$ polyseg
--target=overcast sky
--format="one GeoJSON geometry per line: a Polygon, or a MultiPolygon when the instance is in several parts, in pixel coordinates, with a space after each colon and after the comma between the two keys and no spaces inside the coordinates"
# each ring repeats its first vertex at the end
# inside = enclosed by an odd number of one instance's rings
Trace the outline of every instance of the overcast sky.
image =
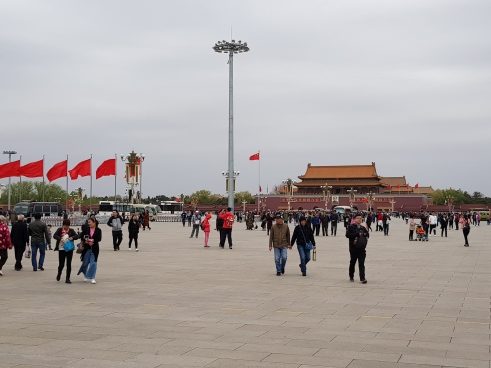
{"type": "MultiPolygon", "coordinates": [[[[227,56],[211,50],[215,41],[232,37],[248,42],[251,52],[235,57],[235,85],[236,169],[241,171],[237,189],[257,192],[258,164],[247,159],[260,148],[262,156],[262,189],[305,173],[307,163],[323,165],[376,163],[379,176],[405,175],[410,184],[460,188],[491,195],[490,151],[491,147],[491,2],[487,0],[427,0],[209,1],[10,0],[0,1],[0,148],[18,150],[24,162],[40,159],[45,153],[47,167],[70,154],[70,167],[93,154],[95,166],[115,153],[134,151],[145,153],[143,195],[190,193],[203,187],[222,194],[226,187],[221,172],[227,168],[228,90],[227,56]]],[[[94,194],[112,193],[113,179],[107,178],[94,182],[94,194]]],[[[88,179],[70,183],[70,189],[80,186],[88,188],[88,179]]],[[[123,178],[117,181],[122,192],[123,178]]]]}

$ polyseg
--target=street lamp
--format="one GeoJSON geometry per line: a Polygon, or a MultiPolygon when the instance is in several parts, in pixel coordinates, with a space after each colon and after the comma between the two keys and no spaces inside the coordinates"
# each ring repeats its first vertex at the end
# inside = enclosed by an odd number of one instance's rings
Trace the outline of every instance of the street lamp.
{"type": "Polygon", "coordinates": [[[326,182],[326,185],[322,186],[323,193],[325,204],[325,208],[327,212],[328,206],[328,202],[330,201],[332,186],[328,186],[326,182]]]}
{"type": "Polygon", "coordinates": [[[126,155],[121,153],[120,157],[123,162],[126,162],[126,179],[127,183],[130,187],[130,190],[128,194],[128,198],[130,203],[134,203],[133,199],[135,186],[139,186],[140,189],[139,194],[139,198],[142,199],[142,164],[145,158],[145,154],[141,153],[136,153],[133,151],[126,155]]]}
{"type": "Polygon", "coordinates": [[[291,201],[293,194],[293,189],[294,183],[292,179],[288,178],[288,179],[282,181],[283,184],[285,184],[287,190],[288,200],[288,211],[292,210],[291,209],[291,201]]]}
{"type": "Polygon", "coordinates": [[[350,207],[353,207],[353,204],[356,198],[356,196],[357,190],[353,189],[353,187],[351,187],[351,189],[347,191],[349,194],[350,207]]]}
{"type": "MultiPolygon", "coordinates": [[[[11,207],[11,177],[9,177],[8,186],[8,211],[10,211],[11,207]]],[[[17,154],[17,152],[13,150],[7,150],[3,151],[3,153],[9,156],[9,164],[11,161],[11,156],[17,154]]]]}
{"type": "MultiPolygon", "coordinates": [[[[230,42],[225,40],[219,41],[213,46],[213,51],[220,53],[228,53],[229,57],[228,59],[229,69],[229,134],[228,157],[228,175],[231,179],[234,175],[234,145],[233,122],[233,54],[239,53],[248,52],[249,48],[246,42],[231,40],[230,42]]],[[[229,180],[227,188],[228,196],[228,205],[233,211],[234,207],[234,184],[236,183],[229,180]]]]}

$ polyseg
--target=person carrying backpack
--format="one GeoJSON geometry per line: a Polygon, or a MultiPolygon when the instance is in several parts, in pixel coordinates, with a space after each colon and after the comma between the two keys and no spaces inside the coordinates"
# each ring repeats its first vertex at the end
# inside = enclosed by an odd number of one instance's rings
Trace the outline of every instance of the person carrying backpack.
{"type": "Polygon", "coordinates": [[[365,270],[366,248],[369,236],[369,233],[366,226],[362,225],[362,215],[358,213],[353,218],[353,222],[347,227],[346,236],[349,240],[350,263],[349,266],[349,277],[351,282],[354,282],[354,275],[356,262],[358,261],[360,281],[363,285],[367,283],[365,276],[365,270]]]}
{"type": "Polygon", "coordinates": [[[235,217],[233,213],[232,214],[232,209],[229,207],[226,212],[222,212],[219,216],[223,221],[223,227],[221,232],[220,233],[220,248],[224,248],[225,241],[226,237],[228,239],[229,249],[232,249],[232,229],[235,217]]]}

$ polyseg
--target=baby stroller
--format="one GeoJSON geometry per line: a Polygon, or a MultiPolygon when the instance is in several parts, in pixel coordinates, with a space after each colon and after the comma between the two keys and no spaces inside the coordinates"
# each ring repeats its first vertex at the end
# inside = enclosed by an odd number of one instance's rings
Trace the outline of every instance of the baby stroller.
{"type": "Polygon", "coordinates": [[[416,227],[416,240],[421,241],[428,241],[428,236],[425,231],[423,227],[424,226],[422,226],[418,224],[416,227]]]}

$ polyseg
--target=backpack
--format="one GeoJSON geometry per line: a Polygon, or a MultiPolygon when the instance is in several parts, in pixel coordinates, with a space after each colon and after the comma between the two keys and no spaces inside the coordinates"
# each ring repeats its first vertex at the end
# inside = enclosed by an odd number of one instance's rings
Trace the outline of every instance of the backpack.
{"type": "Polygon", "coordinates": [[[200,225],[202,231],[206,230],[205,229],[206,224],[204,223],[208,221],[206,218],[204,221],[203,219],[203,223],[202,221],[200,225]]]}
{"type": "Polygon", "coordinates": [[[232,228],[234,222],[234,218],[235,218],[233,214],[228,214],[225,219],[225,221],[228,227],[231,228],[232,228]]]}

